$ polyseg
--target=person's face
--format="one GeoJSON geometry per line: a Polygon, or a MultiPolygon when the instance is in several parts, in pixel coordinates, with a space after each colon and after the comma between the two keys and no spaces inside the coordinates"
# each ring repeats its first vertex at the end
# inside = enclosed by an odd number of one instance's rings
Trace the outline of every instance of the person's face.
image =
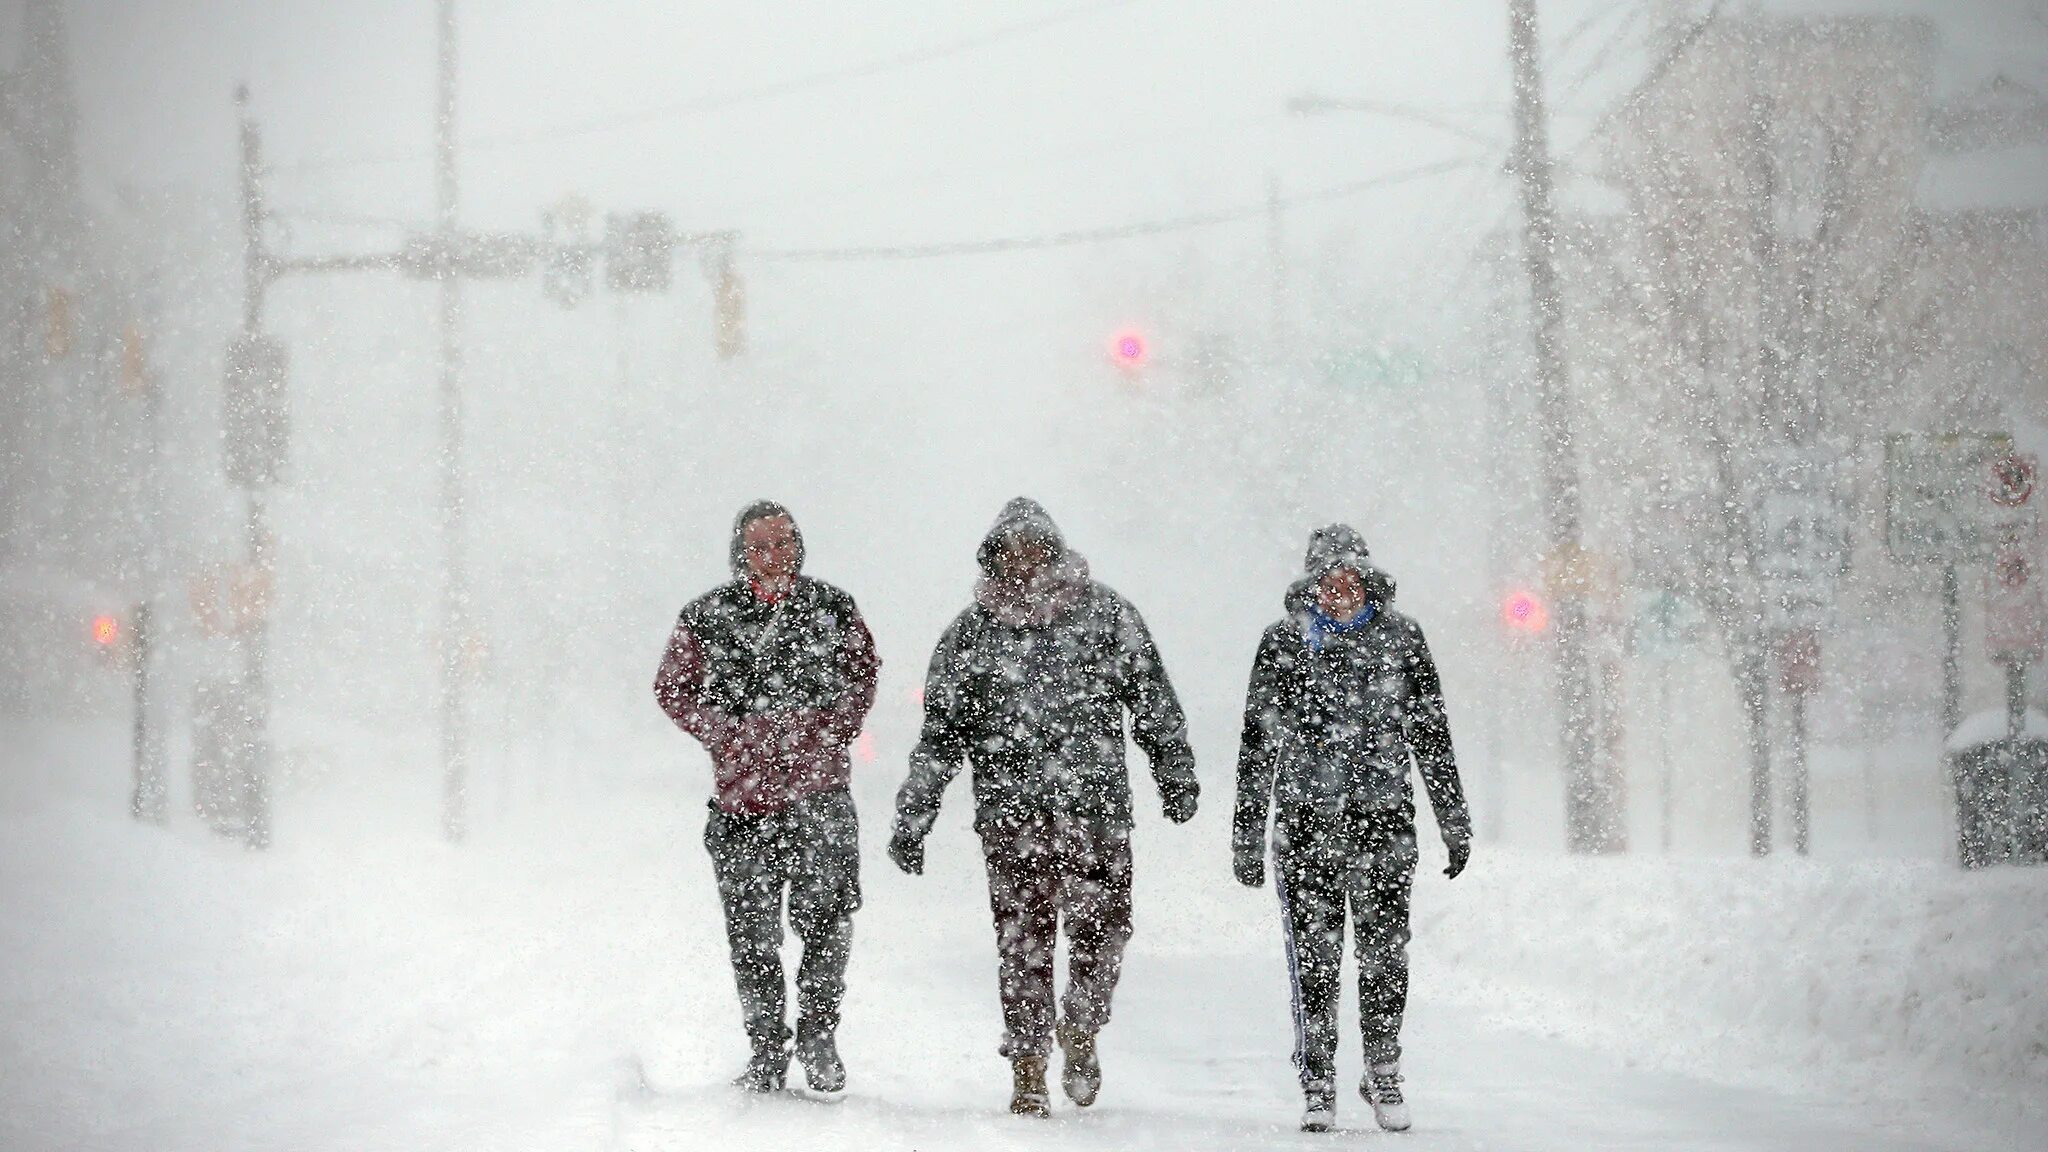
{"type": "Polygon", "coordinates": [[[1348,622],[1365,606],[1365,584],[1359,574],[1349,568],[1337,568],[1324,575],[1318,583],[1317,593],[1319,606],[1324,614],[1340,622],[1348,622]]]}
{"type": "Polygon", "coordinates": [[[768,587],[784,586],[793,580],[797,572],[799,553],[796,529],[791,519],[784,515],[775,515],[748,522],[742,533],[743,556],[748,572],[754,581],[768,587]]]}
{"type": "Polygon", "coordinates": [[[1019,583],[1027,583],[1051,560],[1051,547],[1044,541],[1033,537],[1019,536],[1005,540],[1001,554],[1001,571],[1006,579],[1019,583]]]}

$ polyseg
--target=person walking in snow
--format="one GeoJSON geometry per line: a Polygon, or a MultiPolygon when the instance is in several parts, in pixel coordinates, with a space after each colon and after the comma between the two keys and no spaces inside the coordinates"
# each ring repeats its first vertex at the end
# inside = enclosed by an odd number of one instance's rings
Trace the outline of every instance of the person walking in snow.
{"type": "Polygon", "coordinates": [[[923,728],[898,797],[890,857],[909,875],[923,872],[925,840],[938,815],[943,792],[965,760],[972,761],[974,802],[997,936],[999,983],[1005,1031],[999,1051],[1013,1063],[1013,1114],[1048,1117],[1047,1058],[1056,1037],[1063,1053],[1062,1089],[1079,1107],[1093,1104],[1102,1083],[1095,1036],[1108,1021],[1124,950],[1132,931],[1130,836],[1134,802],[1126,765],[1126,712],[1132,737],[1148,757],[1167,818],[1181,824],[1194,816],[1199,792],[1183,714],[1144,621],[1130,602],[1090,577],[1087,565],[1037,503],[1022,497],[1008,502],[976,553],[981,573],[972,604],[955,618],[936,645],[925,684],[923,728]],[[1068,944],[1068,984],[1055,1016],[1053,948],[1062,924],[1068,944]]]}
{"type": "Polygon", "coordinates": [[[781,948],[785,894],[789,926],[804,945],[797,980],[796,1056],[813,1091],[841,1092],[847,1076],[835,1043],[855,912],[861,905],[857,827],[847,752],[874,700],[879,663],[869,631],[849,594],[801,574],[805,546],[794,519],[783,506],[764,499],[741,509],[731,533],[730,560],[733,578],[683,608],[655,680],[655,699],[674,723],[701,742],[712,759],[714,788],[704,835],[722,904],[741,1009],[753,1056],[734,1084],[756,1093],[782,1090],[790,1059],[781,948]]]}
{"type": "Polygon", "coordinates": [[[1306,1101],[1302,1129],[1325,1132],[1334,1126],[1340,970],[1347,906],[1355,937],[1365,1072],[1359,1087],[1383,1130],[1406,1130],[1411,1120],[1402,1092],[1400,1032],[1408,984],[1409,899],[1418,852],[1409,763],[1418,767],[1449,855],[1446,875],[1455,878],[1470,860],[1471,825],[1454,758],[1438,673],[1419,625],[1393,609],[1394,581],[1372,562],[1362,536],[1341,523],[1311,533],[1303,575],[1285,593],[1285,616],[1266,630],[1256,653],[1243,719],[1232,842],[1235,876],[1246,887],[1260,887],[1266,872],[1269,803],[1272,814],[1272,852],[1291,982],[1296,1066],[1306,1101]]]}

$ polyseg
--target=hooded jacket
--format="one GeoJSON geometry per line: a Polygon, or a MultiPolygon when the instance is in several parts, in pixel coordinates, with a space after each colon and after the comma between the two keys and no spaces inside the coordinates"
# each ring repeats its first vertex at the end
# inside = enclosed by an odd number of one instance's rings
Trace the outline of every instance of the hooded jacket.
{"type": "Polygon", "coordinates": [[[1354,857],[1373,830],[1412,829],[1414,818],[1410,762],[1419,769],[1440,829],[1447,840],[1470,837],[1470,821],[1456,767],[1438,675],[1420,626],[1392,608],[1395,581],[1372,562],[1362,537],[1346,525],[1332,525],[1312,533],[1304,562],[1305,573],[1285,593],[1285,616],[1266,630],[1258,647],[1247,695],[1239,755],[1233,837],[1236,851],[1262,853],[1271,803],[1277,852],[1324,851],[1340,857],[1354,857]],[[1367,605],[1349,628],[1332,629],[1316,608],[1318,581],[1336,568],[1349,568],[1363,578],[1367,605]]]}
{"type": "Polygon", "coordinates": [[[1132,797],[1125,759],[1127,711],[1130,735],[1146,754],[1167,809],[1191,812],[1198,789],[1184,715],[1145,623],[1129,601],[1089,577],[1085,559],[1069,548],[1051,519],[1036,502],[1021,498],[1007,504],[976,553],[982,572],[974,603],[958,615],[938,641],[926,677],[923,727],[897,800],[896,835],[921,842],[937,817],[943,792],[965,761],[971,762],[977,828],[985,833],[1011,822],[1049,815],[1075,817],[1118,831],[1133,826],[1132,797]],[[1028,587],[1002,579],[1001,558],[1008,540],[1036,539],[1051,557],[1028,587]]]}
{"type": "Polygon", "coordinates": [[[789,593],[772,604],[762,599],[746,576],[742,545],[746,524],[787,511],[764,500],[748,506],[735,520],[730,558],[734,579],[691,602],[681,612],[653,685],[656,701],[673,722],[701,742],[713,760],[715,805],[731,814],[752,815],[780,811],[804,796],[847,787],[851,776],[847,747],[858,734],[874,699],[879,665],[870,634],[851,596],[832,585],[799,575],[789,593]]]}

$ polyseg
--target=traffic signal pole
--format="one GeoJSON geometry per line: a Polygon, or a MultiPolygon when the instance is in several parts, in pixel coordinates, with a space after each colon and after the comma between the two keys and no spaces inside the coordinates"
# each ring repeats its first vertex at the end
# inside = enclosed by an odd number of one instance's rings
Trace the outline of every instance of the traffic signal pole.
{"type": "MultiPolygon", "coordinates": [[[[1569,567],[1583,568],[1582,513],[1568,373],[1563,347],[1563,316],[1555,264],[1556,228],[1552,169],[1548,149],[1534,0],[1509,0],[1510,40],[1514,90],[1514,161],[1525,219],[1525,268],[1530,281],[1536,361],[1543,494],[1554,572],[1569,567]]],[[[1566,845],[1573,853],[1608,853],[1623,850],[1626,842],[1613,767],[1600,757],[1592,671],[1585,572],[1576,579],[1566,577],[1550,590],[1556,609],[1556,682],[1566,795],[1566,845]]]]}
{"type": "Polygon", "coordinates": [[[466,563],[462,456],[464,409],[461,381],[462,356],[460,344],[461,294],[453,256],[459,237],[455,135],[457,104],[456,29],[454,0],[437,0],[438,49],[437,104],[434,128],[437,223],[445,259],[439,275],[437,316],[441,450],[439,459],[444,560],[443,623],[440,650],[441,706],[440,748],[443,773],[443,833],[450,842],[461,842],[467,831],[468,751],[465,724],[465,675],[469,643],[469,594],[466,563]]]}
{"type": "MultiPolygon", "coordinates": [[[[267,611],[255,611],[236,631],[244,666],[240,698],[247,741],[244,780],[246,812],[245,841],[252,849],[269,846],[270,711],[267,678],[268,634],[267,611]]],[[[265,243],[260,130],[248,113],[249,93],[245,86],[236,89],[235,97],[240,121],[240,183],[244,248],[245,287],[242,332],[251,341],[261,337],[266,289],[276,270],[265,243]]],[[[273,560],[262,488],[254,483],[245,486],[246,504],[245,528],[247,563],[257,582],[266,589],[271,584],[273,560]]]]}

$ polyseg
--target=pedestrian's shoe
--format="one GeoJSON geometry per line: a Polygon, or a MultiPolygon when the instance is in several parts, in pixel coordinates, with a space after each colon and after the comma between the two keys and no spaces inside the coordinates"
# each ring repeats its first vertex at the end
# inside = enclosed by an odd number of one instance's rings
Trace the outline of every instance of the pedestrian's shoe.
{"type": "Polygon", "coordinates": [[[752,1057],[744,1071],[732,1081],[733,1085],[747,1092],[765,1094],[784,1090],[790,1056],[788,1050],[780,1043],[755,1045],[752,1057]]]}
{"type": "Polygon", "coordinates": [[[1100,1091],[1102,1076],[1096,1049],[1096,1035],[1062,1025],[1059,1030],[1059,1043],[1063,1054],[1062,1087],[1066,1096],[1079,1107],[1091,1106],[1100,1091]]]}
{"type": "Polygon", "coordinates": [[[1370,1064],[1360,1084],[1360,1093],[1372,1107],[1378,1124],[1383,1130],[1396,1132],[1409,1130],[1412,1121],[1402,1090],[1402,1078],[1397,1060],[1370,1064]]]}
{"type": "Polygon", "coordinates": [[[844,1090],[846,1082],[845,1068],[837,1051],[834,1037],[828,1034],[800,1039],[796,1047],[796,1057],[803,1069],[808,1087],[815,1092],[826,1094],[837,1094],[844,1090]]]}
{"type": "Polygon", "coordinates": [[[1043,1055],[1014,1057],[1012,1061],[1013,1073],[1013,1095],[1009,1110],[1014,1115],[1044,1118],[1051,1116],[1046,1078],[1047,1060],[1043,1055]]]}
{"type": "Polygon", "coordinates": [[[1305,1105],[1300,1127],[1302,1131],[1319,1133],[1333,1131],[1336,1123],[1335,1113],[1336,1093],[1333,1085],[1327,1081],[1312,1081],[1303,1086],[1305,1105]]]}

